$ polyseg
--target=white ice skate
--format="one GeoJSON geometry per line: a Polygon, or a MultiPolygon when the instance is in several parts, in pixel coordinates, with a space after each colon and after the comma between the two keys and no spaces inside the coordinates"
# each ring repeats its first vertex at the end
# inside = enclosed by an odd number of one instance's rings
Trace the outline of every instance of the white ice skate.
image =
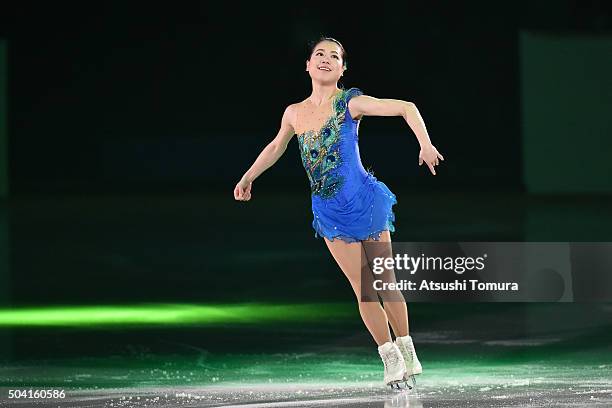
{"type": "Polygon", "coordinates": [[[395,343],[398,347],[401,352],[405,362],[406,368],[406,373],[404,379],[405,380],[411,379],[413,386],[416,386],[416,381],[415,376],[422,373],[422,367],[418,359],[411,336],[408,335],[403,337],[396,337],[395,343]]]}
{"type": "Polygon", "coordinates": [[[384,382],[392,388],[399,389],[404,388],[399,385],[401,384],[407,386],[405,378],[406,366],[401,352],[396,344],[391,342],[387,342],[377,348],[384,364],[384,382]]]}

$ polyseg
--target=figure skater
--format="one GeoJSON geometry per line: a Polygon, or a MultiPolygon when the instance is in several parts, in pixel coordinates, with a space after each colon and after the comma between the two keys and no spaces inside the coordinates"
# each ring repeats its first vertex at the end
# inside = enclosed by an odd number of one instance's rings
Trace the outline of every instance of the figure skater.
{"type": "Polygon", "coordinates": [[[364,170],[360,157],[358,143],[358,127],[363,116],[402,116],[416,136],[420,145],[419,166],[425,162],[432,174],[436,175],[435,168],[444,158],[431,143],[424,123],[414,103],[395,99],[380,99],[366,95],[358,88],[338,87],[338,82],[347,70],[347,52],[338,40],[328,37],[322,37],[310,43],[306,67],[312,82],[312,91],[309,97],[300,102],[289,105],[284,112],[278,134],[261,152],[253,164],[244,174],[234,189],[234,199],[248,202],[252,197],[252,182],[281,157],[293,135],[297,136],[302,162],[310,181],[314,236],[323,238],[334,259],[348,279],[356,295],[361,318],[375,341],[384,366],[384,382],[393,388],[400,388],[401,382],[406,385],[409,377],[415,385],[414,376],[422,372],[409,331],[407,306],[403,297],[398,301],[363,301],[361,281],[361,262],[366,258],[364,242],[376,241],[388,244],[389,252],[395,217],[391,206],[397,203],[395,195],[369,171],[364,170]],[[389,322],[396,338],[393,343],[389,329],[389,322]]]}

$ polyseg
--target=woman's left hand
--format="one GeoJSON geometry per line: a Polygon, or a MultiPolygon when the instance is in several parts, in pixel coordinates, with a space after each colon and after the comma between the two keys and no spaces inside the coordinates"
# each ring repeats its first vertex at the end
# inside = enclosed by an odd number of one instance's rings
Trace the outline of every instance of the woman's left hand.
{"type": "Polygon", "coordinates": [[[433,175],[437,175],[435,171],[434,166],[439,165],[439,159],[444,160],[444,158],[431,143],[429,145],[421,147],[419,155],[419,167],[425,162],[433,174],[433,175]]]}

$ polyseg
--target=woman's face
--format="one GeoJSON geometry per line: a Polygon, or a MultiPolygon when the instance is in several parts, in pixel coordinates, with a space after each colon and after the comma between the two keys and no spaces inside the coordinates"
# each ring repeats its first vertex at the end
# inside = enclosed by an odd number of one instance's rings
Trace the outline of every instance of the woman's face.
{"type": "Polygon", "coordinates": [[[310,58],[306,63],[306,68],[312,78],[324,82],[337,82],[344,72],[342,54],[341,48],[335,43],[331,41],[322,41],[315,46],[310,58]]]}

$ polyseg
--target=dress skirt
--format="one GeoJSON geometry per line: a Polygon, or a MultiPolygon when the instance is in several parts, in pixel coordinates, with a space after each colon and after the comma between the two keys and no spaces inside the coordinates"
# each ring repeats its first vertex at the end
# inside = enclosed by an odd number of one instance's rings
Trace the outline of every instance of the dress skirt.
{"type": "Polygon", "coordinates": [[[370,239],[379,240],[383,231],[387,230],[391,232],[395,231],[394,225],[395,217],[392,207],[398,203],[395,194],[381,181],[377,180],[373,174],[368,172],[364,182],[352,197],[344,197],[341,193],[330,200],[323,201],[313,198],[313,219],[312,226],[315,231],[315,237],[325,237],[332,241],[337,238],[349,243],[370,239]]]}

